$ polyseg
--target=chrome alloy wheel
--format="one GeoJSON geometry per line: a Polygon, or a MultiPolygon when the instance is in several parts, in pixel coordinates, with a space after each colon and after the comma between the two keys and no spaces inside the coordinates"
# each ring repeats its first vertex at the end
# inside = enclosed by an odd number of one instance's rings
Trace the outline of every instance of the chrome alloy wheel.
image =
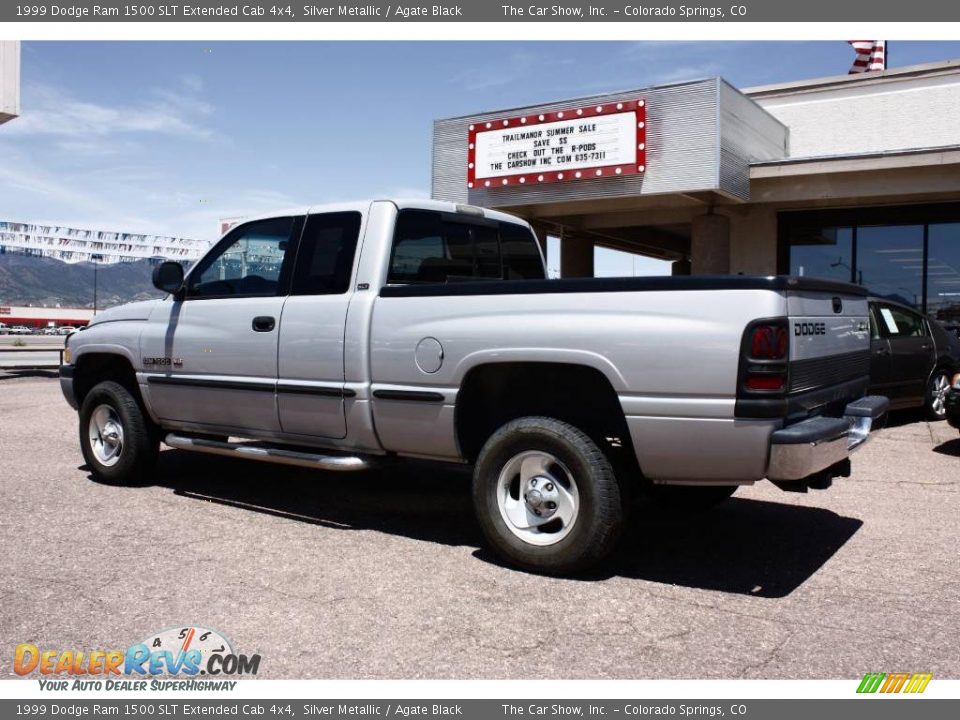
{"type": "Polygon", "coordinates": [[[942,417],[945,413],[946,396],[950,386],[950,381],[946,374],[940,373],[934,380],[931,387],[930,406],[933,411],[938,417],[942,417]]]}
{"type": "Polygon", "coordinates": [[[97,461],[102,465],[108,467],[115,465],[119,461],[123,448],[124,435],[122,423],[118,415],[112,406],[105,404],[98,405],[90,416],[88,428],[88,434],[91,448],[97,461]]]}
{"type": "Polygon", "coordinates": [[[499,476],[497,487],[497,501],[502,518],[511,532],[526,543],[539,546],[548,546],[559,542],[568,535],[575,523],[579,512],[579,496],[575,479],[569,469],[552,454],[542,451],[527,451],[516,455],[506,462],[499,476]]]}

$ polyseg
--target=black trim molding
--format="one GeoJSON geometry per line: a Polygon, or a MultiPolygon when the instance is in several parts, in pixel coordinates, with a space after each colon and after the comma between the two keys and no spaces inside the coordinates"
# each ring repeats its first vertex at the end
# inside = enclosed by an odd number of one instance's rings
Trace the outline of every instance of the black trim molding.
{"type": "Polygon", "coordinates": [[[211,389],[219,389],[278,393],[351,398],[356,396],[356,392],[352,389],[331,387],[324,387],[290,384],[272,384],[225,380],[210,380],[172,376],[147,376],[147,382],[153,384],[190,387],[201,387],[211,389]]]}
{"type": "Polygon", "coordinates": [[[636,278],[589,278],[542,280],[523,280],[416,284],[383,286],[380,297],[412,297],[541,294],[619,292],[682,291],[699,290],[741,290],[816,291],[862,296],[867,296],[865,288],[846,283],[804,277],[784,276],[667,276],[636,278]]]}
{"type": "Polygon", "coordinates": [[[348,398],[355,397],[356,393],[352,389],[331,387],[323,387],[280,383],[277,386],[277,392],[284,394],[309,395],[332,397],[341,397],[348,398]]]}
{"type": "Polygon", "coordinates": [[[191,378],[182,378],[174,376],[148,376],[147,381],[151,384],[191,387],[201,387],[214,389],[268,392],[275,393],[275,384],[223,380],[206,380],[191,378]]]}
{"type": "Polygon", "coordinates": [[[421,391],[410,391],[381,389],[373,392],[374,398],[386,400],[394,400],[424,402],[434,403],[443,402],[444,398],[443,394],[437,392],[421,391]]]}

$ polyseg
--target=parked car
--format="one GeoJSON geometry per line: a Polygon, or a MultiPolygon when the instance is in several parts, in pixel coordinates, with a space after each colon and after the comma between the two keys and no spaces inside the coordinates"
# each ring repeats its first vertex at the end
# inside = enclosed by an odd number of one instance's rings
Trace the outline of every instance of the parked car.
{"type": "Polygon", "coordinates": [[[15,325],[10,328],[9,334],[14,335],[28,335],[32,333],[32,329],[26,326],[22,325],[15,325]]]}
{"type": "Polygon", "coordinates": [[[960,340],[960,322],[945,322],[941,323],[945,330],[952,335],[958,340],[960,340]]]}
{"type": "Polygon", "coordinates": [[[7,324],[0,322],[0,335],[4,335],[8,334],[9,330],[9,328],[7,324]]]}
{"type": "Polygon", "coordinates": [[[960,370],[960,343],[935,320],[924,316],[911,307],[884,298],[872,297],[870,303],[871,343],[870,392],[889,397],[891,409],[923,408],[931,420],[943,420],[946,416],[945,399],[953,374],[960,370]]]}
{"type": "Polygon", "coordinates": [[[72,334],[78,331],[78,328],[71,326],[62,326],[57,329],[57,334],[63,336],[72,334]]]}
{"type": "Polygon", "coordinates": [[[634,489],[674,507],[707,505],[727,498],[739,487],[768,478],[783,490],[825,489],[850,473],[850,457],[886,412],[887,398],[866,396],[870,351],[867,292],[853,285],[793,277],[669,277],[548,280],[537,238],[527,223],[501,212],[437,201],[377,201],[317,207],[248,221],[234,227],[187,273],[174,261],[155,266],[152,282],[168,296],[99,312],[83,332],[67,338],[60,387],[78,416],[80,449],[93,475],[106,482],[136,484],[154,469],[160,442],[179,449],[334,471],[359,471],[387,458],[412,457],[473,466],[473,508],[487,542],[502,558],[521,567],[554,574],[583,571],[610,553],[621,533],[634,489]]]}
{"type": "Polygon", "coordinates": [[[55,326],[50,326],[43,328],[39,333],[46,336],[56,335],[60,334],[59,333],[59,329],[55,326]]]}

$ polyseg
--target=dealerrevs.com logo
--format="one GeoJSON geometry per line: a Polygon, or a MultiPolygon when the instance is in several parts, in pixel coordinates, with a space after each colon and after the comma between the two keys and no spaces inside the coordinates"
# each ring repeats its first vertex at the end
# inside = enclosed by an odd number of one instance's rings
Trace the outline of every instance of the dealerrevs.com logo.
{"type": "Polygon", "coordinates": [[[856,692],[870,694],[874,693],[889,694],[903,693],[908,694],[919,694],[924,692],[932,677],[931,673],[913,673],[900,672],[896,673],[867,673],[861,681],[856,692]]]}
{"type": "Polygon", "coordinates": [[[236,653],[230,641],[218,631],[199,626],[181,626],[161,630],[122,650],[115,649],[75,650],[42,649],[33,644],[23,643],[16,646],[14,656],[14,672],[20,676],[39,675],[41,690],[145,690],[149,689],[182,690],[232,690],[236,682],[225,677],[256,676],[261,658],[260,654],[246,655],[236,653]]]}

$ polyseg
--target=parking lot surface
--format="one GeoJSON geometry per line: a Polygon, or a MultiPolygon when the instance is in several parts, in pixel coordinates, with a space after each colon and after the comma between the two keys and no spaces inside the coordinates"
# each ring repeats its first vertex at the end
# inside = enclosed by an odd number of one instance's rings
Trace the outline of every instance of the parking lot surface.
{"type": "Polygon", "coordinates": [[[242,654],[261,653],[261,678],[857,678],[869,671],[926,671],[937,677],[960,677],[960,541],[960,435],[946,424],[899,417],[854,458],[854,474],[823,493],[787,494],[766,483],[741,489],[733,499],[706,515],[673,521],[641,507],[619,552],[601,571],[587,579],[547,579],[500,566],[483,548],[469,502],[469,472],[420,463],[360,474],[332,475],[170,450],[161,453],[156,480],[140,488],[111,487],[90,480],[78,449],[76,416],[62,399],[56,380],[41,373],[0,378],[0,492],[3,500],[0,565],[0,675],[11,676],[14,644],[28,641],[50,649],[123,648],[162,628],[196,623],[222,631],[242,654]]]}

